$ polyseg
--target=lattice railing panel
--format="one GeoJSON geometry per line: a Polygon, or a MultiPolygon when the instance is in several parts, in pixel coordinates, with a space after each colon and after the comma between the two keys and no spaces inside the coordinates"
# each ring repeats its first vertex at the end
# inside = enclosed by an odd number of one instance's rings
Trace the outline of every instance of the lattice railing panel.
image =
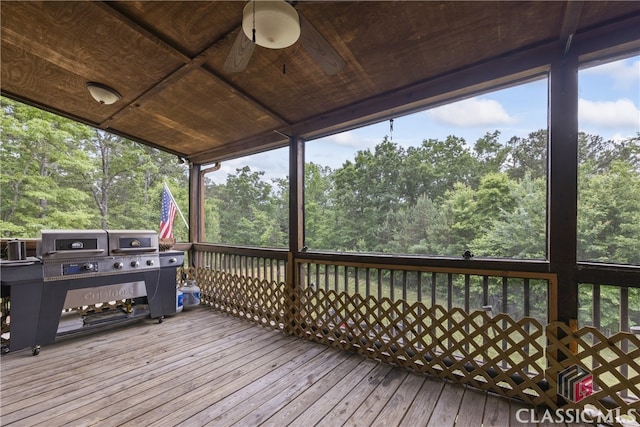
{"type": "Polygon", "coordinates": [[[544,329],[536,319],[526,318],[517,321],[504,314],[492,317],[483,311],[468,313],[458,307],[448,310],[438,305],[427,307],[421,302],[410,304],[402,300],[379,299],[329,290],[306,288],[300,291],[298,308],[300,315],[293,329],[294,334],[345,350],[357,351],[370,357],[411,369],[417,372],[427,373],[498,393],[508,397],[516,397],[533,404],[548,403],[549,398],[544,390],[544,329]]]}
{"type": "Polygon", "coordinates": [[[587,405],[592,405],[604,414],[614,408],[619,408],[619,413],[640,413],[640,337],[628,332],[620,332],[608,338],[595,327],[584,327],[574,331],[562,322],[553,322],[547,326],[547,335],[549,342],[547,349],[549,367],[547,373],[548,380],[550,384],[549,395],[555,395],[558,384],[558,373],[576,365],[593,374],[593,394],[575,403],[567,401],[564,407],[571,408],[581,408],[587,405]]]}
{"type": "Polygon", "coordinates": [[[198,268],[196,273],[198,285],[201,289],[201,303],[232,315],[245,318],[259,324],[276,329],[283,329],[285,309],[285,284],[273,281],[236,275],[204,268],[198,268]]]}

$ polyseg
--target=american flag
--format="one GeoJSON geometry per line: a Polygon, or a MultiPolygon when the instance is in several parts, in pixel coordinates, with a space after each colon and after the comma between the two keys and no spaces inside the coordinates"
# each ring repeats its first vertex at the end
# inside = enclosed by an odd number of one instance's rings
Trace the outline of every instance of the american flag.
{"type": "Polygon", "coordinates": [[[163,191],[162,196],[161,219],[160,224],[160,239],[173,238],[173,224],[177,211],[177,207],[168,189],[165,184],[163,191]]]}

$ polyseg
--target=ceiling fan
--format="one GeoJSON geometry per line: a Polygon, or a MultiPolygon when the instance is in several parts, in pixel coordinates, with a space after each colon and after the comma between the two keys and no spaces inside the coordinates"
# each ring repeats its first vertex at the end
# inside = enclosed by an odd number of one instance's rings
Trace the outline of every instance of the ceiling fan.
{"type": "Polygon", "coordinates": [[[268,48],[277,49],[288,47],[300,39],[305,50],[327,75],[332,75],[341,71],[345,66],[345,62],[335,50],[310,22],[291,5],[286,0],[264,1],[251,0],[245,7],[243,13],[243,24],[227,57],[224,64],[224,69],[230,72],[241,72],[245,70],[257,45],[268,48]]]}

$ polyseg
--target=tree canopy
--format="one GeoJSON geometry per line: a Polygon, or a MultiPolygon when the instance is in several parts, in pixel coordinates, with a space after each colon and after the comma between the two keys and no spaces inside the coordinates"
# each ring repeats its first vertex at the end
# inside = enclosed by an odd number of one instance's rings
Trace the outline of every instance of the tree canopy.
{"type": "MultiPolygon", "coordinates": [[[[188,179],[185,168],[179,165],[175,156],[69,120],[50,113],[2,98],[2,143],[0,147],[0,162],[2,166],[0,181],[0,229],[3,237],[36,238],[42,229],[115,229],[159,229],[161,192],[165,182],[169,186],[179,206],[188,207],[188,179]]],[[[175,224],[176,239],[186,240],[188,236],[186,228],[178,219],[175,224]]]]}
{"type": "MultiPolygon", "coordinates": [[[[547,130],[531,131],[527,137],[503,137],[499,131],[489,132],[473,142],[452,135],[442,140],[429,138],[407,149],[385,137],[372,149],[361,150],[336,169],[310,162],[305,165],[305,245],[314,250],[459,256],[468,248],[477,256],[530,259],[546,258],[547,130]]],[[[181,207],[188,207],[188,179],[186,167],[177,163],[175,156],[4,98],[2,98],[1,197],[0,229],[3,237],[36,237],[42,228],[158,228],[161,189],[166,182],[181,207]]],[[[620,141],[604,140],[601,136],[579,133],[578,260],[640,264],[640,134],[620,141]]],[[[205,225],[207,242],[284,248],[288,246],[288,186],[286,180],[265,181],[264,172],[244,166],[228,176],[224,185],[206,181],[205,225]]],[[[178,217],[175,224],[177,240],[187,240],[187,229],[178,217]]]]}
{"type": "MultiPolygon", "coordinates": [[[[478,257],[545,259],[547,235],[547,130],[534,130],[526,137],[505,138],[497,131],[487,133],[474,142],[452,135],[442,140],[430,138],[406,149],[384,136],[373,149],[361,150],[336,169],[310,162],[305,165],[305,243],[310,250],[460,256],[468,248],[478,257]]],[[[87,228],[158,229],[162,186],[167,183],[180,207],[188,207],[188,171],[174,156],[2,97],[2,143],[0,147],[0,231],[3,237],[38,237],[41,229],[87,228]]],[[[579,133],[578,260],[640,265],[640,134],[623,140],[604,140],[601,136],[579,133]]],[[[266,181],[265,172],[244,166],[229,174],[224,184],[205,182],[205,240],[210,242],[269,247],[288,247],[288,182],[282,179],[266,181]]],[[[174,224],[176,240],[186,241],[189,233],[179,217],[174,224]]],[[[615,307],[615,292],[602,290],[603,305],[615,307]]]]}

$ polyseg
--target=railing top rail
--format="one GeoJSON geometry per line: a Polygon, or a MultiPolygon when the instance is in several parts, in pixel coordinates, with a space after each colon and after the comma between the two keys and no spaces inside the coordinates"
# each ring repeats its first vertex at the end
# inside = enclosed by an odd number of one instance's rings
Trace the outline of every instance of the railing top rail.
{"type": "Polygon", "coordinates": [[[193,250],[204,252],[212,252],[237,255],[287,260],[288,258],[288,253],[287,249],[273,248],[266,248],[243,246],[238,246],[204,243],[193,243],[193,250]]]}
{"type": "Polygon", "coordinates": [[[640,266],[632,265],[616,265],[601,263],[579,262],[577,266],[577,281],[580,283],[606,285],[623,286],[640,288],[640,266]]]}
{"type": "Polygon", "coordinates": [[[344,265],[348,263],[351,265],[360,264],[367,266],[379,265],[383,268],[390,268],[402,269],[410,268],[414,269],[423,268],[430,271],[441,268],[446,270],[459,269],[489,270],[508,273],[512,271],[546,273],[550,273],[550,263],[545,260],[517,260],[481,258],[465,259],[461,257],[433,257],[387,254],[365,254],[318,252],[309,253],[305,252],[303,256],[296,259],[306,262],[344,265]]]}
{"type": "Polygon", "coordinates": [[[297,264],[306,264],[304,263],[355,267],[360,268],[375,268],[387,270],[407,270],[436,273],[444,273],[463,274],[483,276],[492,276],[516,278],[525,278],[546,280],[553,281],[556,277],[556,273],[529,271],[501,270],[480,268],[466,268],[440,267],[420,265],[387,264],[375,262],[359,262],[337,261],[322,260],[307,258],[297,258],[293,261],[297,264]]]}

